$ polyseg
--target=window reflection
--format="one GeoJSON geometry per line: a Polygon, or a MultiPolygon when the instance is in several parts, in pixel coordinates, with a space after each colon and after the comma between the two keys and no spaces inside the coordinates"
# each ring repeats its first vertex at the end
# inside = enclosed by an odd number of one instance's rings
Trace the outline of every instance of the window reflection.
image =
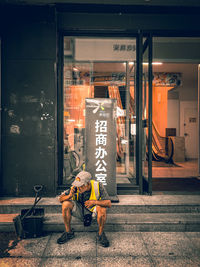
{"type": "Polygon", "coordinates": [[[112,98],[117,99],[117,133],[113,133],[113,142],[116,141],[117,151],[116,160],[117,176],[121,177],[116,179],[119,183],[123,181],[122,176],[130,177],[134,177],[135,133],[135,101],[134,78],[134,62],[114,62],[80,61],[74,60],[75,57],[74,38],[64,37],[64,57],[63,80],[63,108],[64,106],[63,120],[64,138],[63,143],[64,147],[63,184],[70,184],[74,177],[80,170],[85,168],[85,120],[85,98],[112,98]]]}

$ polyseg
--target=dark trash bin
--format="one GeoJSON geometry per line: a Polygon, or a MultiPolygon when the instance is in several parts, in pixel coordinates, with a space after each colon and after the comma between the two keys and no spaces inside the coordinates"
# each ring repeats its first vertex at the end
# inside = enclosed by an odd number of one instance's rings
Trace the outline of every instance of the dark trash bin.
{"type": "MultiPolygon", "coordinates": [[[[42,208],[35,208],[31,213],[22,220],[22,224],[24,233],[24,237],[22,238],[27,238],[38,237],[42,235],[43,233],[43,227],[44,213],[44,209],[42,208]]],[[[22,209],[21,212],[21,217],[22,217],[27,213],[28,209],[22,209]]]]}
{"type": "Polygon", "coordinates": [[[25,238],[38,237],[42,235],[43,233],[43,228],[44,212],[44,208],[35,208],[36,204],[40,201],[41,197],[38,196],[38,193],[42,190],[43,186],[41,185],[36,185],[34,186],[34,190],[36,193],[35,200],[33,206],[29,209],[23,209],[21,210],[21,214],[17,216],[13,219],[15,230],[17,237],[21,238],[21,239],[25,238]]]}

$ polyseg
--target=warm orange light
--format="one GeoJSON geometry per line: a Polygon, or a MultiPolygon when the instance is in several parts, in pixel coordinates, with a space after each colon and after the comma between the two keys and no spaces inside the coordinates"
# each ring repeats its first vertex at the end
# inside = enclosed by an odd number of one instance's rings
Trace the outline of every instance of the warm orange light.
{"type": "MultiPolygon", "coordinates": [[[[152,65],[162,65],[164,63],[160,62],[152,62],[152,65]]],[[[143,65],[148,65],[150,63],[146,62],[143,62],[143,65]]]]}

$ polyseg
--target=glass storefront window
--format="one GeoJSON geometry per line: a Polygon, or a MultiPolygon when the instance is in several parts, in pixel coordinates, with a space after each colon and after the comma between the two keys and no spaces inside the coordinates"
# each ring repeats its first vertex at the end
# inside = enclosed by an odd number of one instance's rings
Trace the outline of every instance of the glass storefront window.
{"type": "Polygon", "coordinates": [[[136,125],[135,102],[135,67],[136,43],[135,39],[104,39],[76,38],[64,37],[64,56],[63,79],[63,138],[64,152],[63,161],[63,184],[70,184],[75,176],[80,170],[85,168],[85,98],[113,98],[117,100],[117,104],[116,133],[113,133],[113,142],[116,142],[117,153],[116,154],[116,163],[117,183],[132,183],[135,176],[135,147],[136,125]]]}

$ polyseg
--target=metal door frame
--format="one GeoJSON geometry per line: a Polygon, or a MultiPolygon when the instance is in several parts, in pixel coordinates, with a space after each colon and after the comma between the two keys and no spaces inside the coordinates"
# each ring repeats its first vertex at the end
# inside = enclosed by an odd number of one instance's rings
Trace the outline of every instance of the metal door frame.
{"type": "MultiPolygon", "coordinates": [[[[2,189],[2,181],[3,177],[2,179],[3,174],[2,167],[2,152],[3,154],[2,149],[2,73],[1,75],[2,67],[1,68],[2,60],[2,56],[1,52],[2,42],[1,35],[0,38],[0,178],[1,176],[0,185],[2,189]]],[[[0,189],[0,193],[1,195],[1,191],[0,189]]]]}
{"type": "MultiPolygon", "coordinates": [[[[142,194],[145,192],[152,194],[152,137],[152,85],[152,78],[149,84],[149,97],[148,101],[149,109],[148,121],[149,133],[148,144],[149,158],[148,175],[150,178],[148,185],[148,188],[146,188],[142,174],[142,144],[143,132],[142,109],[142,78],[143,70],[142,66],[143,60],[143,53],[148,46],[150,51],[148,60],[150,64],[151,68],[149,68],[149,77],[152,77],[152,35],[143,34],[140,30],[137,34],[129,35],[108,34],[102,35],[105,37],[113,37],[117,38],[124,37],[129,37],[136,38],[136,181],[139,186],[139,193],[142,194]],[[143,37],[147,37],[146,41],[143,46],[143,37]]],[[[62,184],[62,175],[61,173],[63,164],[61,155],[63,150],[61,145],[63,137],[62,128],[62,97],[63,99],[62,90],[62,72],[63,60],[62,55],[60,52],[58,60],[59,64],[58,71],[58,88],[61,88],[58,91],[58,105],[60,108],[58,114],[58,186],[62,184]]],[[[64,32],[60,33],[59,38],[59,52],[63,51],[63,36],[78,36],[91,37],[91,34],[86,33],[84,34],[75,33],[73,32],[64,32]]],[[[92,34],[92,37],[99,37],[98,35],[92,34]]]]}
{"type": "Polygon", "coordinates": [[[139,184],[139,194],[147,193],[152,195],[152,80],[153,76],[152,69],[152,37],[150,33],[147,37],[140,31],[136,40],[136,58],[137,56],[136,63],[137,64],[136,71],[136,129],[136,176],[137,184],[139,184]],[[143,85],[143,55],[147,48],[149,49],[148,58],[149,67],[148,70],[148,84],[149,84],[148,88],[149,92],[148,93],[148,119],[147,123],[148,131],[148,181],[143,177],[142,170],[142,145],[144,137],[143,128],[144,128],[143,123],[142,117],[143,85]],[[143,45],[143,40],[144,36],[147,39],[145,41],[143,45]]]}

